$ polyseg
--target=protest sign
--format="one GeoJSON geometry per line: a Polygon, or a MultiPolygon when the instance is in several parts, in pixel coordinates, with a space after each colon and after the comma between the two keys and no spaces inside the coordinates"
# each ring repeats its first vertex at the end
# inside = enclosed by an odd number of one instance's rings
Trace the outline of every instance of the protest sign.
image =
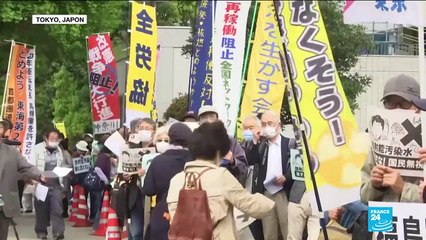
{"type": "Polygon", "coordinates": [[[421,132],[421,115],[411,110],[405,110],[399,109],[391,110],[372,108],[369,111],[369,131],[372,144],[372,150],[376,164],[388,166],[399,170],[401,176],[412,177],[423,177],[423,165],[419,162],[417,150],[421,147],[422,143],[421,132]]]}
{"type": "Polygon", "coordinates": [[[73,166],[74,174],[76,174],[85,173],[89,171],[91,166],[91,157],[89,156],[85,156],[83,157],[77,158],[73,158],[73,166]]]}
{"type": "Polygon", "coordinates": [[[145,154],[142,158],[142,169],[146,170],[145,171],[145,175],[141,177],[141,184],[143,187],[145,177],[153,160],[156,156],[161,155],[158,153],[151,153],[149,154],[145,154]]]}
{"type": "Polygon", "coordinates": [[[291,168],[292,178],[294,180],[300,181],[304,181],[304,173],[303,160],[303,156],[300,152],[300,151],[295,149],[291,149],[290,152],[290,157],[291,165],[290,163],[291,168]]]}
{"type": "Polygon", "coordinates": [[[424,203],[406,203],[384,202],[369,202],[369,213],[368,218],[369,228],[376,229],[379,229],[374,231],[374,235],[373,239],[426,239],[426,233],[425,223],[426,215],[426,209],[424,203]],[[391,229],[390,231],[380,231],[381,228],[388,230],[391,229]]]}
{"type": "Polygon", "coordinates": [[[138,172],[138,170],[142,168],[143,156],[146,154],[150,154],[155,153],[155,148],[136,148],[132,149],[129,149],[123,150],[121,156],[120,160],[121,164],[119,171],[125,173],[130,174],[134,174],[138,172]]]}

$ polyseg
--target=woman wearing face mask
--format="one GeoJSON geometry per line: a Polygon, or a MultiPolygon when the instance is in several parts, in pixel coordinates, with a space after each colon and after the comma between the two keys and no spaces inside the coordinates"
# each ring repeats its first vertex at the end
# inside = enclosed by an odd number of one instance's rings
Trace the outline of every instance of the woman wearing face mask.
{"type": "MultiPolygon", "coordinates": [[[[153,138],[156,131],[156,124],[152,119],[148,118],[143,118],[145,119],[137,119],[137,122],[132,124],[137,126],[131,126],[131,130],[132,132],[129,137],[129,148],[141,148],[154,147],[153,142],[153,138]]],[[[131,122],[136,121],[135,119],[131,122]]]]}
{"type": "Polygon", "coordinates": [[[159,128],[158,128],[155,134],[154,139],[156,151],[159,153],[163,153],[168,150],[169,146],[170,146],[169,142],[168,129],[167,127],[161,127],[159,128]]]}
{"type": "MultiPolygon", "coordinates": [[[[143,188],[143,193],[148,196],[157,196],[157,203],[152,212],[150,224],[151,226],[151,231],[147,237],[149,239],[168,240],[168,235],[169,223],[167,219],[168,212],[166,199],[170,181],[175,175],[183,170],[185,163],[193,159],[188,149],[188,143],[192,133],[189,127],[182,123],[178,122],[171,125],[168,132],[168,137],[170,140],[170,144],[162,154],[154,158],[145,177],[143,188]]],[[[158,141],[156,142],[157,148],[160,146],[158,141]]],[[[160,135],[157,140],[162,136],[160,135]]]]}

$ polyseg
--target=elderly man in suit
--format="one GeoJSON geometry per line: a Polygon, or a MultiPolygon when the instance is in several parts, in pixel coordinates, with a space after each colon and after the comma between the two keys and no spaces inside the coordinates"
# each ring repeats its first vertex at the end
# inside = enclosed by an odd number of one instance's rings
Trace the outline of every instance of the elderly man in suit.
{"type": "Polygon", "coordinates": [[[7,240],[9,226],[12,218],[16,217],[20,212],[19,198],[17,181],[18,179],[18,173],[22,175],[24,179],[39,181],[42,179],[41,172],[34,166],[28,163],[27,161],[19,152],[15,147],[0,143],[0,190],[1,198],[4,203],[4,205],[0,207],[0,240],[7,240]]]}

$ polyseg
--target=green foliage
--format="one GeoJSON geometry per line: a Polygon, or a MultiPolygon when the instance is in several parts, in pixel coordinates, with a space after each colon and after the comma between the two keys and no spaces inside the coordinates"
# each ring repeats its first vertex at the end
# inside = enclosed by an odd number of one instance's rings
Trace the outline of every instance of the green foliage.
{"type": "Polygon", "coordinates": [[[183,118],[187,111],[188,101],[188,95],[186,94],[179,94],[179,96],[173,99],[172,102],[164,114],[164,118],[166,121],[170,118],[173,118],[179,120],[183,118]]]}

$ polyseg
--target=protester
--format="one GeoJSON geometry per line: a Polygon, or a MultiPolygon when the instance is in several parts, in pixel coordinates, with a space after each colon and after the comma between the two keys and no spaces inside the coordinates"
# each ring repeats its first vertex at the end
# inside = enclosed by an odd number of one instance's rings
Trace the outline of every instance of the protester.
{"type": "Polygon", "coordinates": [[[166,127],[162,127],[158,128],[155,134],[154,139],[156,151],[159,153],[163,153],[168,149],[170,145],[169,143],[170,139],[168,135],[168,128],[166,127]]]}
{"type": "Polygon", "coordinates": [[[211,217],[214,228],[213,235],[216,239],[224,239],[228,240],[237,239],[236,227],[233,212],[233,206],[252,217],[257,218],[263,218],[274,206],[274,202],[259,194],[249,194],[234,177],[228,171],[223,168],[218,167],[219,161],[229,152],[230,140],[226,130],[222,122],[216,121],[215,122],[203,124],[195,130],[189,144],[190,151],[196,160],[189,162],[185,165],[184,171],[179,173],[171,179],[167,200],[172,222],[178,206],[179,193],[183,185],[185,188],[185,172],[195,172],[199,173],[204,172],[200,177],[200,183],[202,187],[207,193],[211,217]]]}
{"type": "MultiPolygon", "coordinates": [[[[370,151],[362,169],[361,201],[366,205],[370,201],[399,202],[423,202],[419,195],[419,182],[417,178],[401,177],[399,170],[378,164],[372,152],[370,151]]],[[[413,110],[419,113],[419,108],[414,104],[420,95],[420,87],[418,82],[414,79],[405,75],[399,75],[388,80],[384,87],[383,96],[382,100],[385,108],[389,110],[400,109],[413,110]]],[[[420,159],[422,159],[426,151],[423,147],[420,151],[420,159]]]]}
{"type": "Polygon", "coordinates": [[[75,151],[74,156],[79,157],[85,156],[89,154],[89,152],[90,152],[88,143],[85,141],[81,140],[75,145],[76,149],[76,153],[75,151]]]}
{"type": "MultiPolygon", "coordinates": [[[[192,157],[188,149],[188,143],[192,133],[188,126],[182,123],[173,123],[168,132],[168,138],[170,138],[170,144],[167,150],[160,155],[154,158],[146,175],[143,187],[143,193],[148,196],[152,196],[156,195],[157,203],[152,211],[150,225],[151,232],[149,236],[146,237],[151,240],[168,240],[168,236],[169,222],[166,217],[168,214],[167,202],[166,202],[170,181],[175,175],[183,170],[185,163],[191,161],[192,157]]],[[[156,143],[158,149],[158,140],[156,143]]]]}
{"type": "Polygon", "coordinates": [[[279,234],[285,240],[288,233],[288,199],[293,182],[291,176],[290,159],[290,143],[291,139],[281,136],[281,126],[279,114],[269,111],[267,111],[262,114],[261,122],[262,126],[262,137],[260,141],[256,141],[248,156],[249,165],[259,164],[259,169],[254,178],[254,191],[263,194],[274,201],[276,206],[262,221],[264,234],[264,238],[268,240],[273,239],[279,239],[279,234]]]}
{"type": "MultiPolygon", "coordinates": [[[[250,115],[244,119],[242,123],[243,131],[242,133],[245,141],[241,144],[244,150],[247,157],[254,144],[254,142],[258,142],[261,136],[261,122],[259,118],[254,115],[250,115]]],[[[257,240],[264,240],[262,222],[260,219],[256,219],[253,223],[249,225],[250,230],[254,239],[257,240]]],[[[254,164],[256,165],[249,166],[249,172],[245,187],[252,193],[254,193],[252,181],[253,181],[253,176],[257,175],[257,173],[259,168],[259,164],[254,164]]]]}
{"type": "MultiPolygon", "coordinates": [[[[63,200],[62,205],[63,203],[63,211],[62,215],[65,219],[69,217],[68,212],[68,208],[70,201],[69,201],[71,197],[71,173],[70,175],[63,178],[63,182],[64,188],[63,192],[64,192],[63,200]]],[[[63,155],[63,167],[72,168],[73,168],[73,162],[70,151],[69,152],[68,142],[69,142],[68,138],[62,138],[64,137],[62,133],[61,132],[62,139],[59,143],[59,146],[63,155]]]]}
{"type": "MultiPolygon", "coordinates": [[[[117,201],[117,214],[121,216],[125,216],[127,222],[129,223],[127,227],[129,234],[129,239],[134,240],[139,240],[143,239],[144,217],[144,198],[140,186],[140,177],[145,174],[145,169],[140,169],[137,174],[130,175],[128,174],[119,174],[120,181],[124,181],[124,184],[119,189],[117,201]]],[[[151,119],[145,118],[143,119],[136,119],[130,122],[130,134],[128,144],[129,149],[138,148],[154,147],[153,143],[153,139],[156,129],[156,123],[151,119]]]]}
{"type": "Polygon", "coordinates": [[[92,134],[88,133],[87,133],[83,135],[83,139],[87,144],[88,152],[91,153],[92,149],[92,145],[94,141],[94,138],[92,134]]]}
{"type": "Polygon", "coordinates": [[[196,113],[192,111],[188,111],[184,116],[183,115],[182,122],[197,122],[198,120],[197,114],[196,113]]]}
{"type": "MultiPolygon", "coordinates": [[[[105,146],[103,146],[97,156],[97,158],[95,166],[96,167],[100,168],[102,172],[105,176],[108,183],[111,181],[111,165],[112,167],[111,159],[113,154],[109,148],[105,146]]],[[[99,190],[95,191],[91,191],[91,206],[93,206],[95,213],[95,218],[93,224],[93,229],[96,230],[98,229],[100,219],[100,215],[102,207],[103,198],[104,192],[103,190],[99,190]]],[[[110,134],[106,134],[107,137],[110,134]]],[[[103,189],[107,189],[107,186],[106,188],[103,189]]]]}
{"type": "Polygon", "coordinates": [[[26,159],[19,153],[16,148],[7,145],[3,143],[0,143],[0,155],[2,158],[0,165],[0,200],[5,203],[2,207],[0,203],[0,240],[4,240],[8,239],[8,234],[9,226],[14,217],[18,216],[19,212],[18,185],[17,186],[18,174],[22,175],[22,177],[28,181],[34,180],[39,182],[46,179],[42,176],[42,172],[34,166],[28,163],[26,159]]]}
{"type": "MultiPolygon", "coordinates": [[[[54,239],[64,239],[64,231],[65,229],[64,220],[62,216],[62,186],[58,177],[53,177],[53,173],[51,177],[46,179],[45,185],[49,188],[46,201],[42,201],[35,198],[34,200],[35,214],[36,218],[35,231],[39,239],[47,239],[48,234],[47,229],[48,226],[52,226],[53,236],[54,239]]],[[[55,129],[48,131],[45,135],[45,141],[34,149],[36,165],[40,171],[44,171],[51,172],[56,167],[63,167],[63,156],[60,148],[58,147],[59,143],[59,131],[55,129]]]]}
{"type": "MultiPolygon", "coordinates": [[[[247,173],[247,169],[248,165],[244,150],[238,143],[236,139],[229,135],[231,147],[229,153],[225,155],[223,160],[222,165],[226,166],[231,172],[239,181],[243,186],[245,183],[247,173]]],[[[199,109],[199,120],[200,124],[208,122],[212,122],[219,121],[218,117],[218,113],[215,107],[207,105],[205,105],[199,109]]]]}

